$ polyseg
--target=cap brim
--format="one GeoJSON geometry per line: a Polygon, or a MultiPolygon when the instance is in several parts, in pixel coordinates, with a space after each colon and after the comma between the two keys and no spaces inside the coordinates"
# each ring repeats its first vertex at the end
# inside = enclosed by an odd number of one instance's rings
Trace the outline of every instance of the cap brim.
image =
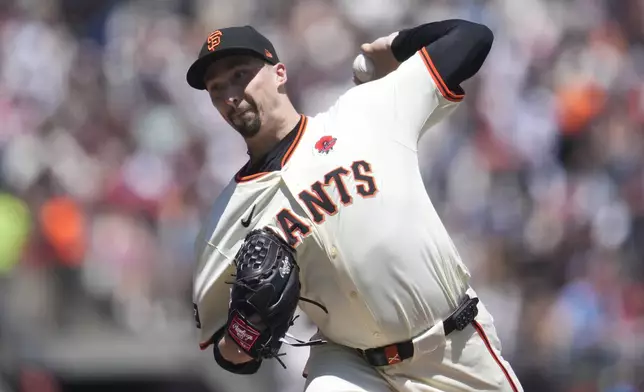
{"type": "Polygon", "coordinates": [[[221,49],[201,57],[192,64],[188,70],[186,78],[189,85],[194,88],[200,90],[206,90],[205,79],[206,73],[211,64],[218,60],[231,55],[252,55],[270,63],[275,63],[253,50],[246,48],[242,48],[228,47],[230,48],[221,49]]]}

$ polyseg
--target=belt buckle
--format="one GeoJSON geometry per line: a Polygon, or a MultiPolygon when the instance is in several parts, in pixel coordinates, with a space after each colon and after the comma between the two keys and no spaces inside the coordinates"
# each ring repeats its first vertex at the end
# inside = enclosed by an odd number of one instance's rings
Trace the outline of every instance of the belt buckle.
{"type": "Polygon", "coordinates": [[[400,356],[397,344],[394,344],[384,347],[384,352],[386,360],[388,365],[393,365],[402,362],[402,360],[400,356]]]}
{"type": "Polygon", "coordinates": [[[392,345],[376,348],[365,350],[359,349],[357,350],[365,361],[371,365],[376,367],[393,365],[402,362],[402,359],[398,350],[397,344],[392,344],[392,345]]]}

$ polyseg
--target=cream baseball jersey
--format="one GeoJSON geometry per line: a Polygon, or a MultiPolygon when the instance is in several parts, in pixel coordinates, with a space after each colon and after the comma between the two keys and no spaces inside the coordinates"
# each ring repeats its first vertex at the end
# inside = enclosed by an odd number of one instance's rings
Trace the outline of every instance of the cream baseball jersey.
{"type": "Polygon", "coordinates": [[[364,349],[406,340],[417,335],[455,308],[468,287],[469,274],[426,193],[418,164],[417,145],[422,133],[452,112],[462,98],[450,91],[437,73],[426,50],[422,49],[384,78],[352,88],[338,99],[330,109],[313,117],[303,117],[294,142],[283,159],[281,170],[233,179],[216,201],[196,243],[199,260],[195,274],[193,298],[203,348],[209,345],[212,335],[226,324],[230,287],[226,282],[234,271],[234,257],[248,231],[268,226],[296,247],[303,297],[319,302],[328,309],[328,314],[314,305],[301,302],[300,307],[315,324],[326,338],[343,345],[364,349]]]}

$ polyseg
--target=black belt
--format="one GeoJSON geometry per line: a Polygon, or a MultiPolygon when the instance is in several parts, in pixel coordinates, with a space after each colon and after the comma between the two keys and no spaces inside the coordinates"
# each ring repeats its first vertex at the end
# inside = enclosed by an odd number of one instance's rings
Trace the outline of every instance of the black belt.
{"type": "MultiPolygon", "coordinates": [[[[357,349],[364,359],[373,366],[385,366],[395,364],[412,357],[414,354],[414,348],[412,340],[397,343],[386,346],[364,350],[357,349]]],[[[478,306],[479,298],[471,298],[466,295],[464,299],[456,310],[443,321],[443,325],[446,336],[456,330],[460,331],[473,322],[478,312],[478,306]]]]}

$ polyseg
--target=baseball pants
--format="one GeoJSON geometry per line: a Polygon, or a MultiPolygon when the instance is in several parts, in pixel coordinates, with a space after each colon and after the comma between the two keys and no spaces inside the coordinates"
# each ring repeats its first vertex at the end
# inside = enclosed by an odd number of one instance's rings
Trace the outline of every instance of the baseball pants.
{"type": "Polygon", "coordinates": [[[476,321],[461,331],[455,331],[447,337],[438,337],[443,340],[433,350],[419,354],[403,362],[389,366],[378,368],[372,366],[365,361],[356,350],[332,343],[312,347],[306,370],[308,374],[304,392],[411,392],[496,391],[519,392],[524,390],[509,363],[501,355],[501,346],[494,326],[492,317],[483,304],[479,301],[476,321]]]}

